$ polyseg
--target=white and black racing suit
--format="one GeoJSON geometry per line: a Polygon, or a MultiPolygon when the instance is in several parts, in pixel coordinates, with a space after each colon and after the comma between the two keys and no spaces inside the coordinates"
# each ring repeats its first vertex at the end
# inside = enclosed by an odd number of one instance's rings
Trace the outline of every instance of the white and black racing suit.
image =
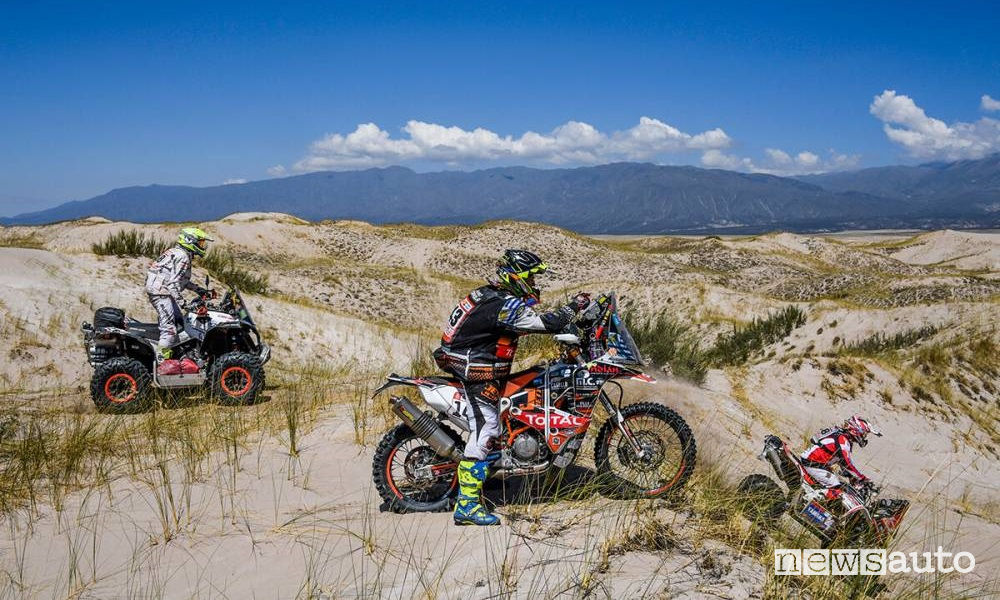
{"type": "Polygon", "coordinates": [[[186,290],[205,291],[191,282],[192,257],[190,252],[179,245],[175,245],[167,250],[155,261],[150,266],[147,272],[145,287],[150,302],[158,314],[159,336],[159,347],[168,348],[177,342],[177,322],[183,320],[180,308],[182,301],[181,291],[186,290]]]}
{"type": "Polygon", "coordinates": [[[491,440],[499,435],[497,403],[502,394],[503,380],[509,375],[520,335],[530,333],[554,333],[562,330],[573,320],[577,305],[571,304],[547,313],[537,313],[528,302],[492,285],[487,285],[472,291],[452,312],[443,333],[441,345],[434,353],[435,360],[442,369],[456,376],[463,382],[469,402],[466,415],[471,431],[464,453],[466,460],[484,460],[489,451],[491,440]]]}

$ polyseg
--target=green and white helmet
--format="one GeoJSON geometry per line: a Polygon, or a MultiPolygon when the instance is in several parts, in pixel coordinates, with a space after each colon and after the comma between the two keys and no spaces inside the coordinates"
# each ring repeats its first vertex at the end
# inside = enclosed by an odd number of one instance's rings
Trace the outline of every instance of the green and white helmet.
{"type": "Polygon", "coordinates": [[[207,243],[214,240],[208,237],[204,231],[198,228],[192,227],[186,227],[180,231],[177,244],[198,256],[205,256],[207,252],[207,243]]]}

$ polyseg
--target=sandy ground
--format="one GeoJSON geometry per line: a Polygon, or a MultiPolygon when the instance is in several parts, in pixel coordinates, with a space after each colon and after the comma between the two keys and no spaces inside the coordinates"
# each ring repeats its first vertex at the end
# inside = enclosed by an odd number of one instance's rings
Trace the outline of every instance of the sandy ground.
{"type": "MultiPolygon", "coordinates": [[[[704,463],[723,464],[731,481],[767,468],[754,458],[766,433],[776,433],[800,446],[816,430],[856,412],[870,416],[887,434],[856,454],[862,469],[885,484],[885,495],[909,498],[914,505],[897,547],[906,551],[933,550],[936,544],[976,553],[978,569],[956,585],[980,585],[1000,572],[1000,462],[990,432],[972,416],[997,414],[996,376],[961,371],[976,395],[959,395],[959,379],[947,382],[968,412],[920,400],[895,366],[860,359],[849,375],[826,352],[877,333],[889,335],[933,324],[940,344],[986,336],[999,342],[1000,233],[950,232],[829,237],[784,234],[717,240],[690,238],[615,239],[613,245],[546,227],[498,223],[476,228],[403,229],[355,223],[309,224],[285,215],[241,214],[202,227],[271,278],[273,294],[248,301],[275,353],[275,370],[309,362],[345,366],[357,377],[405,369],[433,344],[434,331],[460,294],[489,270],[493,257],[513,240],[529,239],[554,267],[547,298],[582,289],[618,289],[638,311],[668,311],[692,322],[705,339],[794,301],[808,311],[808,322],[744,367],[712,370],[701,387],[664,377],[656,386],[629,387],[630,397],[658,400],[679,411],[693,428],[704,463]]],[[[248,445],[238,462],[221,453],[211,455],[202,480],[181,484],[118,478],[112,485],[76,492],[61,511],[44,505],[29,527],[26,515],[9,516],[0,539],[0,562],[7,575],[0,597],[202,597],[261,598],[382,596],[395,598],[600,597],[762,597],[764,568],[736,547],[694,533],[689,514],[673,506],[656,509],[675,537],[670,549],[622,551],[601,565],[600,544],[633,524],[632,504],[595,497],[580,502],[528,503],[516,494],[517,482],[489,490],[507,524],[490,530],[453,528],[446,514],[397,515],[381,512],[370,474],[372,447],[355,445],[350,406],[336,405],[321,413],[295,458],[269,434],[248,445]],[[162,499],[169,488],[178,501],[172,536],[163,535],[162,499]]],[[[89,368],[80,344],[79,326],[97,306],[117,305],[149,321],[153,314],[140,290],[146,259],[97,257],[88,248],[113,231],[137,227],[168,240],[173,227],[91,221],[2,231],[6,235],[33,235],[44,248],[0,247],[0,339],[6,347],[0,370],[5,398],[18,402],[44,393],[83,407],[89,368]]]]}

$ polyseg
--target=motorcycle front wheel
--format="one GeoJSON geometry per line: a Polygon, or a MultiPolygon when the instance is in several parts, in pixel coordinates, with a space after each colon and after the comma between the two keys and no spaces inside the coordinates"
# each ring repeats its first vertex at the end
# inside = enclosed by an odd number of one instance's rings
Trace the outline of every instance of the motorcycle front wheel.
{"type": "Polygon", "coordinates": [[[642,449],[639,453],[616,425],[613,418],[608,420],[599,431],[595,444],[595,459],[598,480],[608,495],[632,498],[656,498],[681,489],[693,473],[696,457],[696,442],[690,429],[682,417],[672,410],[660,404],[645,402],[630,405],[621,409],[625,427],[642,449]]]}
{"type": "MultiPolygon", "coordinates": [[[[401,423],[386,433],[380,441],[373,458],[373,478],[377,491],[386,504],[387,509],[397,513],[416,512],[438,512],[450,509],[457,487],[457,464],[450,460],[438,456],[434,450],[408,426],[401,423]]],[[[442,428],[460,444],[464,444],[460,436],[446,427],[442,428]]]]}

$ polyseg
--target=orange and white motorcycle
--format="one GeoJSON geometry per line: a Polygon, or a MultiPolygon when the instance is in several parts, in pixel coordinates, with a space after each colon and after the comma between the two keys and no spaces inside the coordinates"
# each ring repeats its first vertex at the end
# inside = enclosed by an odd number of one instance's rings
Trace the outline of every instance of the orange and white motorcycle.
{"type": "MultiPolygon", "coordinates": [[[[659,497],[682,487],[691,475],[696,460],[696,444],[690,429],[681,416],[663,404],[650,402],[622,405],[625,389],[616,381],[626,379],[654,383],[654,379],[642,372],[643,360],[618,312],[617,299],[613,293],[599,296],[592,320],[577,322],[578,332],[554,335],[560,347],[560,358],[510,375],[505,383],[499,405],[501,433],[492,456],[491,477],[556,473],[574,463],[593,420],[595,406],[600,405],[609,416],[597,434],[595,453],[597,477],[607,491],[631,497],[659,497]]],[[[414,388],[427,409],[423,411],[407,396],[391,395],[388,402],[402,422],[383,436],[373,458],[373,480],[388,508],[398,512],[444,511],[452,505],[457,486],[457,466],[469,427],[465,416],[466,396],[462,384],[455,378],[430,376],[411,377],[391,374],[375,394],[397,386],[414,388]]]]}

